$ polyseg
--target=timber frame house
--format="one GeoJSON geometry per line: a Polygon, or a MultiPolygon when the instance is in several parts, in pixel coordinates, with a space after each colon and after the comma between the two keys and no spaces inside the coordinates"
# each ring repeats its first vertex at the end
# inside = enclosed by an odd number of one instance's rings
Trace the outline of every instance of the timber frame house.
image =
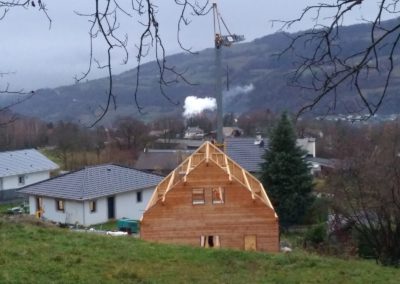
{"type": "Polygon", "coordinates": [[[276,252],[279,251],[279,232],[278,217],[261,183],[252,175],[241,167],[216,146],[209,142],[205,143],[164,179],[159,184],[153,194],[142,217],[141,228],[141,238],[146,240],[167,243],[173,243],[207,247],[219,247],[276,252]]]}

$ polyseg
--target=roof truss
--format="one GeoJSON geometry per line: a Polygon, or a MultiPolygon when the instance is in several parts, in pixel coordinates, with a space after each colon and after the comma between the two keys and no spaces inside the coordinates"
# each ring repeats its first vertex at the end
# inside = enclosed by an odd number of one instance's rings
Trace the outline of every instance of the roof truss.
{"type": "Polygon", "coordinates": [[[185,160],[160,183],[156,188],[146,210],[154,205],[158,200],[162,200],[164,202],[167,194],[176,184],[182,181],[186,182],[189,174],[198,166],[204,162],[207,163],[212,162],[219,166],[222,170],[226,172],[230,182],[234,180],[238,182],[250,191],[253,199],[258,199],[272,209],[274,209],[261,183],[252,175],[241,167],[216,146],[209,142],[206,142],[201,146],[190,156],[185,160]]]}

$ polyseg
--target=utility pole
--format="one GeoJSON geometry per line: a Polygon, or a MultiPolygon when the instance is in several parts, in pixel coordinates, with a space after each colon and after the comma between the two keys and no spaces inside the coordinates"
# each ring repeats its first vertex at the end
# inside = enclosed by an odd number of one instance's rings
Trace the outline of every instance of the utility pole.
{"type": "Polygon", "coordinates": [[[213,3],[212,10],[213,8],[214,26],[215,58],[215,95],[217,106],[217,143],[221,145],[224,141],[223,132],[223,114],[222,91],[222,60],[221,58],[222,54],[222,47],[230,47],[234,43],[239,42],[244,40],[244,36],[242,35],[231,34],[229,30],[224,21],[219,13],[218,8],[216,3],[213,3]],[[221,28],[221,23],[222,23],[228,35],[222,35],[221,28]]]}

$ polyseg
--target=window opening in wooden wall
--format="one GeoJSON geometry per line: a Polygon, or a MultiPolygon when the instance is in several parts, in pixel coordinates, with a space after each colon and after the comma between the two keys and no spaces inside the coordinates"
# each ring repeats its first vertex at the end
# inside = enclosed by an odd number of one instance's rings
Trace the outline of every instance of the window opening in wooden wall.
{"type": "Polygon", "coordinates": [[[215,236],[211,235],[207,236],[203,235],[200,239],[200,245],[201,247],[212,248],[219,248],[220,246],[220,240],[219,236],[215,236]]]}
{"type": "Polygon", "coordinates": [[[202,189],[193,189],[192,192],[192,204],[195,205],[204,204],[205,202],[205,194],[204,189],[200,188],[202,189]]]}
{"type": "Polygon", "coordinates": [[[223,204],[224,202],[224,188],[220,187],[216,188],[212,188],[212,203],[215,204],[223,204]]]}

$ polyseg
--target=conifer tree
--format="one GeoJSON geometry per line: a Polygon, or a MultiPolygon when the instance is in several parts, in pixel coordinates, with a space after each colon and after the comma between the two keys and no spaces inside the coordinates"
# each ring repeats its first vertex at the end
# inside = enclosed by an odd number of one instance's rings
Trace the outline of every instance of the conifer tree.
{"type": "Polygon", "coordinates": [[[279,217],[281,226],[286,227],[301,222],[302,218],[313,202],[313,197],[311,194],[313,187],[313,182],[309,167],[306,161],[304,160],[305,154],[296,144],[296,136],[292,125],[286,113],[283,113],[277,125],[273,130],[269,142],[269,146],[264,155],[265,162],[262,163],[262,169],[261,180],[272,202],[279,217]]]}

